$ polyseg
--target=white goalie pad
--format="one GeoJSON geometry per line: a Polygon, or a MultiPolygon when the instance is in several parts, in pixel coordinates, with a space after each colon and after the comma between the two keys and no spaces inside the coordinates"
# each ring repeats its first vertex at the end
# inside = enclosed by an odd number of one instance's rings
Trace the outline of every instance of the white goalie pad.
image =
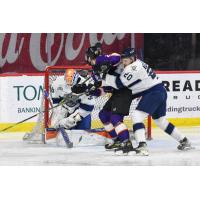
{"type": "MultiPolygon", "coordinates": [[[[98,134],[94,132],[90,132],[82,130],[66,130],[66,132],[68,135],[71,142],[73,142],[73,146],[75,147],[82,146],[103,146],[108,143],[111,142],[111,139],[105,137],[98,134]]],[[[48,144],[54,144],[59,147],[66,147],[65,141],[64,141],[63,137],[59,131],[56,138],[50,139],[45,142],[48,144]]]]}
{"type": "Polygon", "coordinates": [[[25,133],[23,137],[23,141],[28,142],[26,143],[39,144],[44,143],[43,139],[44,135],[41,133],[25,133]]]}

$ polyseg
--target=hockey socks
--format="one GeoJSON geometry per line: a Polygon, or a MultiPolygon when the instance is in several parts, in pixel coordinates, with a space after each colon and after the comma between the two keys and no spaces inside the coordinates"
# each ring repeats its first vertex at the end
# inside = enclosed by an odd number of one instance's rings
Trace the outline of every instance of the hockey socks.
{"type": "Polygon", "coordinates": [[[115,128],[115,130],[119,139],[121,142],[128,141],[129,139],[129,132],[126,125],[123,123],[119,123],[115,128]]]}
{"type": "Polygon", "coordinates": [[[137,143],[144,142],[146,142],[145,131],[145,127],[143,123],[135,123],[133,126],[133,131],[135,135],[135,140],[136,138],[137,143]]]}
{"type": "Polygon", "coordinates": [[[117,133],[118,138],[121,142],[128,141],[129,139],[129,132],[127,127],[123,122],[123,120],[124,116],[119,114],[112,114],[111,118],[111,122],[115,128],[115,132],[117,133]]]}
{"type": "Polygon", "coordinates": [[[102,110],[101,110],[99,114],[99,117],[101,121],[104,125],[104,127],[105,129],[112,139],[116,139],[117,137],[117,132],[116,134],[115,129],[112,123],[110,122],[111,120],[112,113],[108,111],[102,110]]]}
{"type": "Polygon", "coordinates": [[[106,131],[110,136],[113,140],[117,138],[117,134],[114,127],[111,123],[107,123],[109,124],[104,124],[104,127],[106,131]]]}
{"type": "Polygon", "coordinates": [[[171,136],[176,140],[179,142],[182,140],[183,140],[184,137],[179,131],[173,124],[169,123],[165,131],[167,133],[171,136]]]}
{"type": "Polygon", "coordinates": [[[179,142],[182,140],[183,140],[184,136],[180,133],[178,129],[164,117],[161,117],[161,118],[154,120],[157,126],[167,133],[167,134],[171,136],[176,140],[179,142]]]}

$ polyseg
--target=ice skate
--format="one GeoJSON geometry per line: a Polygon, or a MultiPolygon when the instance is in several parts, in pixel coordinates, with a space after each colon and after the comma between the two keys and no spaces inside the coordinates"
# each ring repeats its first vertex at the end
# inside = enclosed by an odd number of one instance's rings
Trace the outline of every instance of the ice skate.
{"type": "Polygon", "coordinates": [[[180,141],[180,143],[177,148],[179,150],[189,150],[194,148],[192,147],[190,142],[189,141],[185,136],[183,139],[183,140],[180,141]]]}
{"type": "Polygon", "coordinates": [[[135,154],[135,147],[134,149],[132,143],[129,139],[129,141],[121,143],[120,148],[119,146],[116,150],[115,148],[115,154],[118,155],[131,155],[132,153],[135,154]]]}
{"type": "Polygon", "coordinates": [[[117,139],[112,142],[114,143],[110,143],[105,145],[105,149],[108,151],[112,151],[120,147],[121,146],[121,142],[117,139]]]}
{"type": "Polygon", "coordinates": [[[135,150],[137,155],[146,156],[150,155],[149,154],[147,147],[147,146],[146,142],[140,142],[138,146],[135,150]]]}

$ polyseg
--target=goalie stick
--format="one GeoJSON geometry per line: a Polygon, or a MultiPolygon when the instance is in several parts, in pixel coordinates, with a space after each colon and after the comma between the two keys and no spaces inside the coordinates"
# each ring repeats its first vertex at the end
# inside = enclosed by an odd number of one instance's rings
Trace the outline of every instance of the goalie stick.
{"type": "Polygon", "coordinates": [[[64,128],[65,127],[61,127],[57,129],[59,130],[57,131],[60,131],[63,138],[67,147],[68,148],[72,148],[73,147],[73,143],[71,142],[67,133],[64,128]]]}
{"type": "MultiPolygon", "coordinates": [[[[49,110],[44,110],[37,113],[27,118],[16,123],[5,128],[1,130],[0,131],[1,134],[4,134],[2,133],[16,126],[29,120],[39,115],[39,114],[47,112],[56,108],[62,105],[68,101],[72,101],[73,99],[73,101],[77,99],[85,93],[78,94],[80,95],[72,96],[73,93],[72,92],[68,94],[67,94],[61,102],[55,106],[48,109],[49,110]]],[[[93,77],[89,76],[82,84],[81,82],[81,85],[85,83],[90,79],[93,77]]]]}

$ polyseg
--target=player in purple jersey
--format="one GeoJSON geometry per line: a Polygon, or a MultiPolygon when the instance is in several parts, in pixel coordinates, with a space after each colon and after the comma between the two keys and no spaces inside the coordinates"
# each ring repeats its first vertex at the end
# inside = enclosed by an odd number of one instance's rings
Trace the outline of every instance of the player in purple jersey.
{"type": "Polygon", "coordinates": [[[120,63],[121,58],[119,54],[115,53],[112,54],[102,55],[101,44],[97,43],[96,45],[88,48],[86,52],[85,58],[88,64],[95,68],[95,72],[98,73],[109,71],[108,70],[113,67],[115,70],[115,67],[119,65],[120,63]]]}
{"type": "MultiPolygon", "coordinates": [[[[99,117],[104,126],[105,129],[109,134],[113,140],[113,143],[105,145],[106,150],[113,150],[120,147],[121,143],[125,142],[132,146],[132,144],[129,139],[129,132],[127,126],[123,122],[124,116],[129,115],[129,110],[132,100],[132,94],[130,90],[126,88],[121,89],[117,90],[102,83],[100,88],[95,91],[100,94],[100,91],[102,88],[108,92],[108,88],[111,88],[112,92],[112,96],[110,98],[106,103],[103,108],[99,113],[99,117]]],[[[86,52],[86,61],[93,67],[95,75],[93,75],[93,79],[100,82],[102,77],[107,73],[116,74],[120,74],[122,69],[120,65],[121,58],[119,54],[115,53],[108,55],[102,55],[101,52],[102,51],[95,46],[89,48],[86,52]],[[101,76],[101,78],[98,77],[101,76]]]]}

